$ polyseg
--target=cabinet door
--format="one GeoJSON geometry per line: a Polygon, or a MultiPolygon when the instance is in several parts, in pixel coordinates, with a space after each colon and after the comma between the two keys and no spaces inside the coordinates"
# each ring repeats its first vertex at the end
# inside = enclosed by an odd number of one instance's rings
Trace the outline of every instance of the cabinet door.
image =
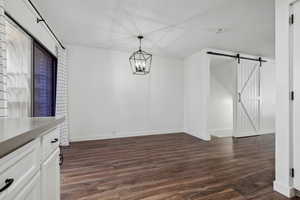
{"type": "Polygon", "coordinates": [[[42,200],[60,200],[60,176],[59,157],[59,149],[57,149],[54,153],[50,155],[50,156],[42,165],[42,200]]]}
{"type": "Polygon", "coordinates": [[[40,139],[31,142],[11,153],[4,157],[0,159],[0,190],[3,192],[0,192],[0,200],[15,199],[16,196],[19,195],[22,190],[32,181],[35,176],[40,170],[40,139]]]}
{"type": "Polygon", "coordinates": [[[38,173],[21,191],[17,194],[11,194],[5,199],[8,200],[40,200],[41,195],[40,178],[40,173],[38,173]]]}

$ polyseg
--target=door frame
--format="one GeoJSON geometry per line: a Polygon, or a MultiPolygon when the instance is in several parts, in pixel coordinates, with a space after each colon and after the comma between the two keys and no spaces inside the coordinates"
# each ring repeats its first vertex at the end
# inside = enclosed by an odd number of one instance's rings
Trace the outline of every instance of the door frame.
{"type": "MultiPolygon", "coordinates": [[[[295,152],[297,152],[297,145],[295,145],[296,139],[295,141],[296,136],[295,129],[295,112],[294,105],[295,103],[291,96],[292,92],[294,92],[296,88],[295,87],[295,82],[294,84],[295,78],[294,70],[295,66],[295,58],[294,54],[297,52],[295,52],[294,39],[295,41],[294,34],[294,24],[289,26],[289,78],[289,111],[290,119],[289,123],[290,137],[290,162],[291,170],[293,170],[293,176],[295,170],[299,171],[300,167],[300,166],[297,166],[295,161],[296,159],[295,152]]],[[[290,3],[289,12],[289,16],[294,15],[295,15],[294,6],[296,4],[300,4],[300,0],[295,0],[290,3]]],[[[291,175],[290,180],[290,182],[293,186],[295,188],[300,188],[300,185],[296,186],[297,180],[297,176],[292,177],[291,175]]]]}

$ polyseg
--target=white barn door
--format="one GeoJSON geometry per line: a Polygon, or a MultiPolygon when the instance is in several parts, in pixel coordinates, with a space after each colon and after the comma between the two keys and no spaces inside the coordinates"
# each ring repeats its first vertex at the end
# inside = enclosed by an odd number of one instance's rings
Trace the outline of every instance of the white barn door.
{"type": "Polygon", "coordinates": [[[291,91],[294,91],[294,98],[293,102],[291,96],[291,110],[292,116],[291,129],[293,133],[293,137],[294,145],[293,143],[294,168],[295,174],[294,181],[294,185],[296,189],[300,190],[300,173],[299,175],[300,169],[300,22],[299,24],[300,16],[300,2],[298,2],[293,5],[294,19],[295,17],[294,24],[290,26],[291,28],[291,50],[293,51],[291,59],[292,63],[292,67],[290,67],[291,73],[291,91]]]}
{"type": "Polygon", "coordinates": [[[259,134],[260,128],[261,108],[260,87],[260,62],[247,60],[241,60],[237,65],[236,75],[237,79],[236,88],[236,93],[234,117],[234,137],[240,137],[251,136],[259,134]]]}

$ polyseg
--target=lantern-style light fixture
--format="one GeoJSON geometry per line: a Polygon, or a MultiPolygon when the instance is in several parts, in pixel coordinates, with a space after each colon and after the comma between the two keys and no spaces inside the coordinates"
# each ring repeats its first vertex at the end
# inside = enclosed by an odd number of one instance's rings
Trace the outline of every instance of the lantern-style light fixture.
{"type": "Polygon", "coordinates": [[[139,45],[139,50],[135,51],[130,57],[129,59],[133,74],[138,75],[145,75],[150,73],[151,66],[152,62],[152,54],[146,52],[141,49],[141,41],[144,37],[141,35],[138,36],[140,47],[139,45]]]}

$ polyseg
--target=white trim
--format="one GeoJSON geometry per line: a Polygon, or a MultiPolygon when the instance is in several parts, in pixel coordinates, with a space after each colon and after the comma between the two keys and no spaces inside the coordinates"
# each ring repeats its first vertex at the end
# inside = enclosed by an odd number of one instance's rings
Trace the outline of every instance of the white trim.
{"type": "Polygon", "coordinates": [[[263,129],[259,131],[260,136],[261,135],[268,134],[275,134],[275,129],[263,129]]]}
{"type": "Polygon", "coordinates": [[[205,134],[199,134],[194,131],[184,129],[184,130],[183,132],[190,135],[195,137],[201,140],[206,141],[211,141],[211,136],[208,130],[205,134]],[[205,135],[204,137],[202,136],[205,135]]]}
{"type": "Polygon", "coordinates": [[[210,129],[209,131],[210,135],[218,137],[232,137],[233,135],[233,129],[227,128],[223,128],[225,129],[210,129]]]}
{"type": "Polygon", "coordinates": [[[64,146],[68,146],[69,144],[69,112],[68,107],[69,103],[68,98],[68,75],[67,54],[67,50],[65,50],[59,47],[57,47],[57,59],[58,57],[57,64],[57,85],[56,106],[56,115],[58,116],[62,116],[66,117],[64,123],[60,124],[58,127],[60,131],[60,145],[64,146]]]}
{"type": "Polygon", "coordinates": [[[273,187],[274,191],[278,192],[284,195],[289,198],[291,198],[295,196],[295,189],[290,186],[285,185],[277,181],[274,181],[273,183],[273,187]]]}
{"type": "MultiPolygon", "coordinates": [[[[121,132],[114,134],[103,134],[91,135],[79,137],[71,137],[70,141],[73,142],[83,141],[98,140],[108,139],[123,138],[132,137],[143,136],[158,135],[165,134],[184,133],[188,134],[205,141],[210,141],[210,138],[200,138],[197,134],[190,131],[185,131],[180,129],[174,130],[176,129],[172,130],[163,130],[143,131],[125,132],[121,132]]],[[[275,132],[273,129],[266,130],[260,131],[258,135],[271,134],[275,132]]],[[[218,131],[222,133],[222,131],[232,131],[232,129],[217,129],[213,130],[209,130],[211,134],[211,131],[218,131]]],[[[221,134],[216,136],[220,137],[229,137],[233,135],[228,136],[222,135],[221,134]]],[[[242,136],[240,137],[243,137],[250,136],[248,135],[250,134],[246,134],[242,136]]]]}
{"type": "MultiPolygon", "coordinates": [[[[4,108],[0,109],[0,118],[6,117],[8,116],[8,112],[7,103],[8,103],[7,98],[7,93],[6,80],[5,76],[7,72],[7,67],[6,56],[7,58],[6,51],[6,45],[1,45],[0,48],[0,72],[4,75],[0,75],[0,82],[2,82],[2,84],[0,86],[0,102],[3,106],[2,107],[4,108]]],[[[4,36],[6,35],[5,27],[5,25],[6,27],[4,10],[5,6],[5,0],[1,0],[0,3],[0,31],[1,29],[0,34],[2,34],[4,36]]],[[[1,37],[0,42],[5,44],[6,40],[6,38],[4,37],[1,37]]]]}
{"type": "Polygon", "coordinates": [[[237,138],[242,137],[254,136],[259,135],[271,134],[275,134],[275,130],[273,129],[262,129],[264,130],[260,130],[256,133],[255,133],[252,131],[240,133],[239,132],[238,136],[234,136],[237,138]]]}
{"type": "Polygon", "coordinates": [[[176,130],[166,130],[148,131],[143,131],[125,132],[121,132],[114,134],[103,134],[91,135],[79,137],[72,137],[72,133],[71,136],[70,142],[74,142],[84,141],[97,140],[111,139],[120,138],[134,137],[141,136],[157,135],[166,134],[183,133],[184,131],[180,129],[176,130]]]}
{"type": "MultiPolygon", "coordinates": [[[[234,136],[233,133],[234,130],[232,129],[213,129],[209,130],[209,132],[212,136],[221,137],[232,137],[234,136]]],[[[242,133],[234,137],[240,138],[238,137],[243,137],[259,135],[271,134],[275,134],[275,130],[273,129],[263,129],[257,132],[258,133],[253,133],[253,131],[246,132],[242,133]]]]}

